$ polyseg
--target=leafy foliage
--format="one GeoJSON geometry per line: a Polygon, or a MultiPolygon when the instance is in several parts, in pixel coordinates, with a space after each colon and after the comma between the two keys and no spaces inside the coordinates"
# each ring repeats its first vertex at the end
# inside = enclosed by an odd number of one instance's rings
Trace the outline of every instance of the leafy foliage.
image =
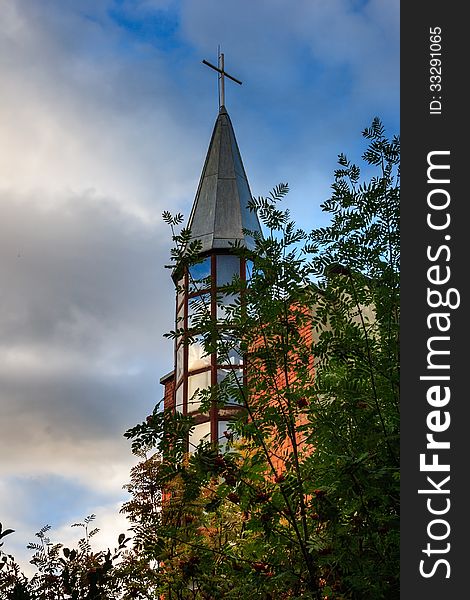
{"type": "MultiPolygon", "coordinates": [[[[152,511],[154,538],[146,536],[146,553],[155,561],[156,589],[167,597],[188,598],[398,598],[398,450],[399,420],[398,409],[399,227],[399,140],[388,141],[378,118],[362,133],[369,142],[362,159],[377,172],[368,182],[361,182],[361,169],[340,154],[331,196],[321,207],[331,215],[331,224],[306,234],[279,205],[288,191],[287,184],[278,185],[267,198],[253,198],[249,208],[257,211],[268,235],[264,237],[249,231],[256,243],[255,251],[233,248],[252,265],[248,285],[235,278],[220,294],[239,298],[230,304],[222,321],[214,322],[203,304],[196,305],[192,323],[204,342],[206,353],[238,350],[244,359],[247,378],[243,382],[233,373],[216,386],[198,392],[202,411],[208,410],[215,398],[222,407],[226,398],[236,398],[243,409],[230,425],[223,448],[202,443],[188,456],[185,444],[194,423],[190,417],[157,408],[150,419],[127,432],[136,449],[153,447],[159,462],[151,478],[164,498],[161,511],[152,511]]],[[[177,246],[172,255],[179,269],[189,264],[186,231],[182,239],[172,231],[177,246]]],[[[172,335],[176,340],[188,333],[177,329],[172,335]]]]}
{"type": "Polygon", "coordinates": [[[59,543],[53,544],[47,534],[51,528],[48,524],[35,533],[39,541],[28,543],[28,549],[35,551],[30,562],[38,569],[36,573],[30,580],[22,573],[19,566],[11,555],[0,554],[2,568],[0,572],[0,598],[7,600],[111,600],[125,597],[122,592],[125,586],[117,567],[127,544],[130,540],[123,533],[119,535],[117,547],[113,550],[93,552],[91,545],[91,538],[98,533],[97,527],[89,531],[89,527],[96,515],[89,515],[83,522],[73,524],[72,527],[82,527],[85,535],[78,541],[77,548],[70,549],[59,543]]]}

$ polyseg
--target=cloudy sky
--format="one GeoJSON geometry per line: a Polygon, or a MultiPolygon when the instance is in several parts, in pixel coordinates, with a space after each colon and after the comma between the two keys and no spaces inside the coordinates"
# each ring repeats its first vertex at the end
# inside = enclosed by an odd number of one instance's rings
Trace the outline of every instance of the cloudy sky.
{"type": "Polygon", "coordinates": [[[391,134],[399,132],[399,0],[43,0],[0,0],[0,522],[16,530],[6,547],[23,561],[29,554],[25,547],[43,525],[51,524],[53,541],[78,539],[69,525],[95,512],[105,546],[125,527],[117,512],[126,495],[122,489],[134,460],[122,433],[149,414],[163,393],[158,379],[172,369],[172,347],[161,335],[173,325],[174,299],[167,264],[170,244],[169,232],[160,219],[163,209],[189,214],[218,108],[216,74],[201,63],[204,58],[216,64],[218,43],[223,47],[226,70],[243,81],[242,87],[227,81],[226,99],[253,194],[264,195],[279,182],[288,182],[291,189],[287,201],[297,222],[308,229],[326,221],[318,206],[327,199],[338,152],[359,159],[362,146],[360,132],[378,114],[391,134]]]}

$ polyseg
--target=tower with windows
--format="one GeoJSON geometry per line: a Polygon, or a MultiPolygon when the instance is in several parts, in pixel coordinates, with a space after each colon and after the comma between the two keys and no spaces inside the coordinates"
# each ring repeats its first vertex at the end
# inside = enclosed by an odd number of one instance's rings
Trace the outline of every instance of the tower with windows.
{"type": "Polygon", "coordinates": [[[188,224],[192,239],[200,242],[200,262],[175,275],[177,279],[176,317],[177,327],[192,335],[193,343],[186,344],[182,335],[175,342],[175,370],[160,380],[165,387],[165,406],[194,417],[195,426],[189,440],[190,451],[203,439],[214,443],[221,440],[229,419],[239,407],[228,398],[222,407],[214,401],[209,412],[201,412],[197,391],[216,385],[229,375],[242,380],[244,373],[243,358],[236,343],[229,344],[231,350],[204,355],[201,338],[194,326],[193,318],[197,309],[204,308],[220,330],[217,337],[228,338],[233,334],[224,327],[224,305],[233,301],[233,296],[221,293],[221,288],[232,282],[234,276],[239,276],[242,281],[246,280],[247,270],[246,261],[234,253],[234,244],[250,248],[253,244],[253,239],[243,231],[261,232],[257,215],[246,207],[252,196],[231,121],[225,106],[221,104],[215,124],[188,224]]]}

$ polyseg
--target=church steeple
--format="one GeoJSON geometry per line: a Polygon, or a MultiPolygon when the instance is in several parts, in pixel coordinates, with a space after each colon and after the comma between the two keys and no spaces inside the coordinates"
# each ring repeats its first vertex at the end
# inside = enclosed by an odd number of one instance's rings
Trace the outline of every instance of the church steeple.
{"type": "Polygon", "coordinates": [[[244,234],[243,229],[260,232],[260,226],[256,213],[250,211],[247,205],[252,196],[230,118],[225,107],[221,106],[214,128],[188,225],[194,238],[202,242],[202,252],[227,249],[235,242],[251,247],[252,239],[244,234]]]}
{"type": "Polygon", "coordinates": [[[245,282],[247,278],[247,261],[232,250],[235,244],[251,248],[254,240],[245,230],[262,234],[257,214],[247,209],[251,193],[231,121],[224,105],[223,80],[225,76],[241,83],[223,70],[223,55],[219,55],[219,68],[204,62],[218,72],[222,81],[219,112],[216,120],[188,224],[192,238],[201,242],[200,261],[172,274],[178,284],[176,303],[176,328],[184,332],[175,341],[175,370],[161,380],[165,387],[165,406],[193,417],[195,426],[188,440],[188,449],[192,452],[201,439],[220,445],[229,421],[242,409],[236,397],[227,397],[222,407],[214,398],[209,412],[202,412],[199,390],[213,388],[228,376],[241,384],[244,380],[244,360],[238,342],[226,320],[226,307],[235,300],[236,295],[224,293],[224,289],[235,277],[245,282]],[[201,307],[217,326],[220,348],[208,355],[204,351],[203,332],[199,330],[196,316],[201,307]]]}

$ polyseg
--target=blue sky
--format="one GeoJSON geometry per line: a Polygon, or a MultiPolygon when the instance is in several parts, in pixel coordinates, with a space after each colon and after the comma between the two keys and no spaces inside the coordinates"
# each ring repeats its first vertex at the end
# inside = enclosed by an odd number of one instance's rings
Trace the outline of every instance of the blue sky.
{"type": "Polygon", "coordinates": [[[144,418],[163,394],[158,378],[172,369],[172,344],[161,336],[172,327],[174,308],[173,289],[166,269],[171,238],[160,217],[163,209],[189,214],[217,112],[217,81],[215,73],[202,64],[202,58],[216,64],[218,44],[223,49],[227,71],[243,81],[242,86],[226,82],[226,105],[231,116],[253,195],[265,195],[279,182],[288,182],[291,190],[286,202],[300,226],[308,229],[327,222],[319,207],[328,196],[338,153],[343,152],[358,161],[364,145],[360,133],[378,114],[391,135],[399,132],[399,4],[397,0],[266,0],[233,2],[201,0],[0,0],[0,133],[0,270],[2,285],[0,292],[0,522],[16,530],[6,548],[25,561],[25,545],[45,523],[52,525],[51,539],[72,542],[78,534],[69,525],[95,512],[103,546],[111,543],[125,525],[118,513],[133,458],[122,432],[144,418]]]}

